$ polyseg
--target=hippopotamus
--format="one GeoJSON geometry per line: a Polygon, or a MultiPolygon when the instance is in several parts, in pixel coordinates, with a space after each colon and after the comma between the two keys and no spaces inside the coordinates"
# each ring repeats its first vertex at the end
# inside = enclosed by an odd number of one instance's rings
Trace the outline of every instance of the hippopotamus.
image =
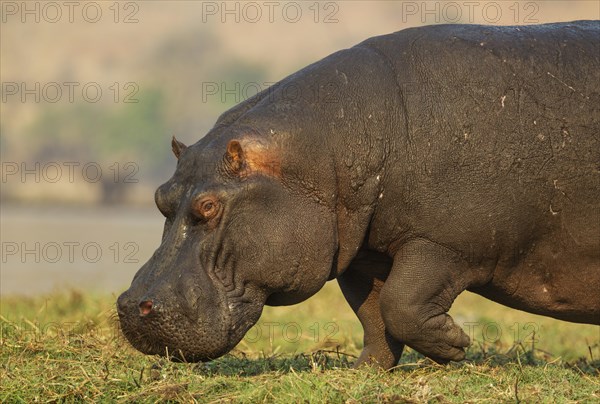
{"type": "Polygon", "coordinates": [[[149,261],[140,268],[128,289],[118,299],[117,308],[123,334],[139,351],[191,362],[212,360],[232,350],[259,318],[264,305],[292,305],[306,300],[334,278],[364,328],[364,348],[355,365],[374,364],[387,369],[397,365],[405,345],[440,363],[463,360],[470,339],[447,312],[458,295],[466,290],[513,308],[576,323],[600,324],[600,21],[580,21],[524,26],[441,25],[412,28],[366,40],[308,66],[223,113],[206,135],[190,147],[173,138],[172,149],[178,160],[174,175],[155,191],[155,204],[166,219],[161,244],[149,261]]]}

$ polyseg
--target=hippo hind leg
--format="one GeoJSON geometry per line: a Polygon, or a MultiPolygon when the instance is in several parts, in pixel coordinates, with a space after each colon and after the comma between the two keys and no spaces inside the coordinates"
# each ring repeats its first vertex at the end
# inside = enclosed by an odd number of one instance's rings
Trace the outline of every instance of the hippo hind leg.
{"type": "Polygon", "coordinates": [[[451,360],[457,361],[465,358],[465,348],[471,343],[469,338],[447,313],[454,300],[471,282],[465,262],[449,249],[426,239],[414,239],[401,246],[395,255],[392,269],[381,291],[380,302],[381,311],[386,329],[395,339],[404,343],[441,364],[451,360]]]}
{"type": "Polygon", "coordinates": [[[364,348],[354,367],[364,364],[369,364],[388,369],[396,365],[401,355],[404,345],[395,339],[386,331],[383,319],[381,315],[379,303],[380,290],[391,269],[392,263],[390,258],[377,253],[360,252],[357,258],[355,258],[349,267],[337,280],[346,299],[358,317],[364,329],[364,348]]]}

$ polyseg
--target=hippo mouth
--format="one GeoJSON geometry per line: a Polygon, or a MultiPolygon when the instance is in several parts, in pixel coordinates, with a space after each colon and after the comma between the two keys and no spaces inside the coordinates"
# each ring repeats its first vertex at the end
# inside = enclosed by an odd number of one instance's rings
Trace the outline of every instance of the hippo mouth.
{"type": "Polygon", "coordinates": [[[118,300],[118,312],[121,329],[124,335],[134,348],[145,354],[165,356],[176,360],[194,362],[211,360],[220,357],[229,350],[232,343],[230,333],[228,332],[230,320],[229,316],[211,324],[199,319],[195,320],[183,315],[179,307],[173,307],[168,309],[159,303],[155,303],[152,311],[144,313],[143,309],[134,301],[128,298],[126,291],[118,300]]]}
{"type": "Polygon", "coordinates": [[[156,300],[149,311],[144,302],[139,303],[129,295],[129,291],[125,291],[118,299],[117,308],[122,332],[134,348],[145,354],[164,356],[176,361],[193,362],[203,362],[213,360],[225,354],[235,347],[243,337],[248,329],[257,321],[261,314],[263,305],[248,298],[224,299],[218,304],[213,303],[212,310],[206,310],[192,315],[177,304],[169,307],[156,300]]]}

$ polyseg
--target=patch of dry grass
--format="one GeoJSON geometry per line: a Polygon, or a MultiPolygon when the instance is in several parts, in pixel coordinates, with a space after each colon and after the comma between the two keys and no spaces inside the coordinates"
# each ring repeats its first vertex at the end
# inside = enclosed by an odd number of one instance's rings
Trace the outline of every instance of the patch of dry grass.
{"type": "MultiPolygon", "coordinates": [[[[114,308],[115,296],[96,297],[75,292],[31,299],[21,298],[3,298],[1,304],[0,402],[68,401],[93,400],[151,402],[163,401],[192,402],[294,402],[307,400],[313,402],[495,402],[501,401],[584,402],[600,400],[600,353],[598,327],[572,324],[536,317],[537,338],[515,340],[510,332],[490,342],[474,333],[475,343],[468,351],[468,360],[443,366],[436,364],[408,349],[394,372],[387,372],[376,369],[350,369],[353,359],[360,352],[362,335],[359,324],[347,307],[335,285],[329,285],[320,294],[299,306],[288,308],[267,308],[259,324],[231,354],[213,362],[196,364],[174,363],[161,358],[145,356],[132,349],[119,333],[114,308]]],[[[463,324],[477,322],[491,334],[491,327],[508,328],[515,319],[524,324],[533,320],[527,315],[489,303],[475,296],[465,296],[453,309],[455,317],[463,324]]]]}

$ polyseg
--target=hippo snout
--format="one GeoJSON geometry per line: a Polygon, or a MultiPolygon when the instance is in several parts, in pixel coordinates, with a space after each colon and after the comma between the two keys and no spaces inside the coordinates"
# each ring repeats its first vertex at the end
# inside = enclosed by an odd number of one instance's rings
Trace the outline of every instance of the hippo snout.
{"type": "Polygon", "coordinates": [[[117,312],[123,334],[133,347],[146,354],[155,354],[189,362],[208,361],[219,357],[231,350],[258,318],[262,309],[262,300],[252,303],[241,301],[231,301],[220,287],[212,284],[209,278],[198,271],[180,274],[166,281],[162,278],[154,276],[153,265],[148,265],[142,268],[142,274],[133,281],[129,289],[122,293],[117,299],[117,312]]]}
{"type": "Polygon", "coordinates": [[[227,324],[214,313],[194,312],[180,301],[144,296],[140,298],[134,297],[131,292],[127,290],[118,298],[117,308],[122,332],[129,342],[137,349],[146,354],[156,354],[186,361],[203,361],[213,359],[221,355],[230,349],[228,336],[223,327],[215,326],[206,314],[212,315],[217,322],[223,324],[227,324]]]}

